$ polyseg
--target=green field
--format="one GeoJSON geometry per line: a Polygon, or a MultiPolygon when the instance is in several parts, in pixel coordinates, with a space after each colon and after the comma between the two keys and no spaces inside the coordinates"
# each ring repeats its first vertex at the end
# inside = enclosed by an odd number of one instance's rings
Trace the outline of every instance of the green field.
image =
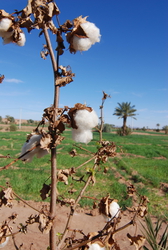
{"type": "MultiPolygon", "coordinates": [[[[141,195],[147,195],[150,201],[149,206],[149,211],[153,214],[168,218],[168,195],[167,190],[161,187],[161,183],[168,183],[168,136],[164,134],[160,134],[140,135],[133,134],[125,137],[110,133],[103,133],[103,139],[115,142],[117,149],[117,156],[113,158],[109,158],[108,162],[100,165],[95,174],[96,180],[95,185],[89,185],[84,195],[87,197],[92,197],[99,199],[110,193],[110,197],[118,199],[119,204],[123,208],[131,206],[132,201],[127,196],[127,187],[126,183],[131,182],[136,188],[137,192],[141,195]],[[105,168],[108,173],[103,173],[105,168]]],[[[41,201],[40,191],[44,183],[50,184],[50,154],[40,159],[35,158],[31,163],[25,163],[18,161],[11,165],[9,169],[2,170],[0,174],[0,185],[5,186],[7,181],[15,192],[24,199],[37,201],[41,201]]],[[[76,144],[71,139],[71,131],[64,131],[65,140],[57,147],[57,163],[58,169],[65,169],[79,166],[90,158],[97,150],[99,137],[98,133],[94,132],[94,138],[88,145],[82,144],[76,144]],[[77,157],[72,157],[69,153],[72,149],[77,149],[77,157]],[[79,146],[90,151],[90,153],[78,147],[79,146]]],[[[3,167],[19,156],[22,146],[25,143],[27,132],[0,132],[0,156],[6,156],[9,154],[10,158],[0,158],[0,167],[3,167]]],[[[58,189],[60,197],[70,197],[74,198],[79,192],[81,187],[84,183],[77,181],[74,182],[70,176],[67,185],[62,182],[58,182],[58,189]],[[73,195],[67,192],[73,188],[77,191],[73,195]]],[[[74,178],[79,179],[82,175],[86,181],[87,176],[86,169],[93,167],[93,161],[78,169],[74,178]]],[[[93,204],[93,199],[84,198],[80,201],[82,206],[89,206],[93,204]]]]}

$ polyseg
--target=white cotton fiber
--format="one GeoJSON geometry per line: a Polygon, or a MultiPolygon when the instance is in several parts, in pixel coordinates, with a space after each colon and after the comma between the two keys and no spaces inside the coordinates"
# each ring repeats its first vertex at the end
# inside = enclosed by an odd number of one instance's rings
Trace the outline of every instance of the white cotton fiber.
{"type": "Polygon", "coordinates": [[[90,129],[86,130],[76,129],[72,129],[72,139],[77,142],[86,143],[86,144],[90,142],[93,138],[92,131],[90,129]]]}
{"type": "Polygon", "coordinates": [[[101,247],[99,244],[95,243],[94,243],[90,245],[88,250],[105,250],[106,248],[105,247],[101,247]]]}
{"type": "Polygon", "coordinates": [[[26,39],[25,34],[21,32],[19,35],[19,39],[17,43],[18,46],[24,46],[26,41],[26,39]]]}
{"type": "Polygon", "coordinates": [[[111,216],[111,218],[116,217],[116,219],[119,215],[120,209],[120,207],[117,202],[113,201],[110,203],[109,210],[109,212],[111,216]]]}
{"type": "Polygon", "coordinates": [[[13,37],[11,36],[9,37],[3,37],[3,44],[8,44],[13,42],[13,37]]]}
{"type": "Polygon", "coordinates": [[[6,240],[2,243],[0,244],[0,248],[4,248],[7,244],[9,240],[10,237],[6,237],[6,240]]]}
{"type": "Polygon", "coordinates": [[[0,25],[0,36],[4,38],[8,38],[12,36],[13,32],[13,29],[12,31],[8,31],[8,30],[12,24],[12,21],[11,20],[7,18],[3,18],[2,20],[1,18],[0,25]]]}
{"type": "MultiPolygon", "coordinates": [[[[40,144],[38,147],[34,149],[29,153],[22,157],[21,160],[25,160],[29,162],[31,162],[33,157],[36,155],[39,158],[43,157],[44,155],[48,154],[48,151],[44,149],[40,148],[40,144]]],[[[28,151],[30,149],[39,144],[42,137],[42,135],[32,135],[28,142],[25,143],[22,148],[21,155],[28,151]]]]}
{"type": "Polygon", "coordinates": [[[97,43],[95,42],[100,42],[100,37],[101,37],[100,33],[100,29],[96,27],[94,23],[88,22],[87,22],[80,24],[80,25],[85,32],[88,37],[92,43],[93,44],[97,43]]]}
{"type": "Polygon", "coordinates": [[[1,18],[0,25],[0,32],[3,32],[8,30],[12,24],[12,21],[8,18],[3,18],[2,20],[1,18]]]}
{"type": "Polygon", "coordinates": [[[75,35],[73,37],[72,45],[73,43],[73,48],[77,51],[86,51],[90,48],[92,44],[89,38],[80,38],[75,35]]]}
{"type": "Polygon", "coordinates": [[[84,109],[82,110],[77,110],[77,111],[74,117],[75,122],[79,130],[85,130],[93,128],[98,125],[98,117],[95,111],[93,109],[90,113],[88,110],[84,109]]]}

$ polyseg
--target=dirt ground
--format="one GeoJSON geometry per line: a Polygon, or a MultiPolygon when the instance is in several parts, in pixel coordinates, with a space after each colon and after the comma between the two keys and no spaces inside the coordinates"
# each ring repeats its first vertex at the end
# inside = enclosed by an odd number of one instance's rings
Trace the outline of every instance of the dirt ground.
{"type": "MultiPolygon", "coordinates": [[[[28,226],[28,230],[26,234],[22,233],[16,234],[14,238],[17,246],[19,250],[46,250],[49,245],[49,234],[43,234],[38,228],[38,223],[33,224],[28,226]],[[22,245],[21,249],[19,247],[22,245]]],[[[70,226],[70,229],[82,230],[86,235],[90,232],[96,232],[100,230],[104,227],[106,223],[102,215],[100,215],[96,209],[92,215],[90,210],[77,209],[74,214],[73,220],[70,226]]],[[[10,224],[13,229],[13,233],[18,231],[18,227],[21,222],[24,225],[29,216],[32,215],[39,214],[35,210],[21,202],[15,201],[12,208],[2,206],[0,209],[0,223],[9,219],[7,218],[13,214],[11,213],[17,213],[17,217],[14,223],[10,224]]],[[[135,226],[132,225],[125,229],[117,233],[115,237],[120,247],[120,249],[125,250],[129,249],[134,250],[136,246],[132,245],[131,246],[127,236],[128,231],[130,235],[133,236],[140,234],[142,235],[142,228],[141,223],[145,222],[141,219],[137,219],[135,226]]],[[[56,219],[56,231],[59,233],[63,232],[68,217],[69,211],[68,207],[57,205],[58,212],[56,219]]],[[[120,227],[128,223],[132,219],[133,214],[126,211],[121,213],[121,221],[118,227],[120,227]]],[[[30,201],[27,203],[39,210],[43,207],[49,207],[49,203],[43,202],[37,202],[30,201]]],[[[2,249],[7,250],[16,250],[12,237],[10,237],[7,245],[2,249]]],[[[82,238],[82,235],[77,235],[81,238],[82,238]]],[[[152,219],[155,221],[155,218],[152,219]]]]}

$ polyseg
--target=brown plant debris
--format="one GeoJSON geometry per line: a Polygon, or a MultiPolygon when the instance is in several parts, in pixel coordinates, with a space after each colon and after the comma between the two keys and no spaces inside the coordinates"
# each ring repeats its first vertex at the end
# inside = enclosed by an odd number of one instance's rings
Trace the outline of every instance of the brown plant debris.
{"type": "Polygon", "coordinates": [[[130,241],[130,244],[135,246],[135,249],[137,250],[142,249],[143,245],[144,247],[145,241],[146,240],[144,236],[140,235],[135,236],[131,236],[128,232],[127,235],[127,236],[130,241]]]}

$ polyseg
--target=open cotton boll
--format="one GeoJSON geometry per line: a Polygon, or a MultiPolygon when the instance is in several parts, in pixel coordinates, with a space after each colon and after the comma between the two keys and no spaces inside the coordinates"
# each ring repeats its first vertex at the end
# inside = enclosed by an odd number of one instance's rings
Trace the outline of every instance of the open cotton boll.
{"type": "Polygon", "coordinates": [[[26,37],[24,33],[20,33],[19,35],[19,39],[17,43],[18,46],[24,46],[26,41],[26,37]]]}
{"type": "Polygon", "coordinates": [[[9,240],[10,237],[6,237],[6,240],[2,243],[0,244],[0,248],[4,248],[7,244],[9,240]]]}
{"type": "Polygon", "coordinates": [[[111,218],[115,217],[116,219],[119,215],[120,211],[120,207],[118,203],[114,201],[113,200],[110,204],[109,208],[109,212],[111,216],[111,218]]]}
{"type": "Polygon", "coordinates": [[[3,18],[2,20],[1,18],[0,25],[0,32],[3,32],[6,31],[4,32],[8,31],[8,30],[12,24],[12,21],[8,18],[3,18]]]}
{"type": "Polygon", "coordinates": [[[3,44],[8,44],[13,42],[13,37],[11,36],[9,37],[3,37],[3,44]]]}
{"type": "Polygon", "coordinates": [[[90,245],[88,250],[106,250],[106,248],[105,247],[101,247],[99,244],[95,243],[94,243],[90,245]]]}
{"type": "MultiPolygon", "coordinates": [[[[22,157],[21,156],[21,160],[25,160],[29,162],[31,162],[33,158],[35,155],[39,158],[43,157],[44,155],[48,154],[48,151],[44,149],[40,148],[40,146],[38,146],[38,147],[34,149],[29,153],[22,157]]],[[[42,135],[32,135],[28,142],[25,143],[22,148],[21,155],[28,151],[30,149],[39,144],[42,137],[42,135]]]]}
{"type": "Polygon", "coordinates": [[[75,115],[74,118],[76,124],[78,128],[78,129],[83,130],[81,129],[85,130],[93,128],[98,125],[98,117],[95,111],[93,109],[90,113],[88,110],[84,109],[82,110],[77,110],[75,115]]]}
{"type": "Polygon", "coordinates": [[[85,32],[88,37],[92,43],[93,44],[97,42],[100,42],[100,37],[101,37],[100,33],[100,29],[96,27],[94,23],[88,22],[87,22],[80,24],[80,25],[85,32]]]}
{"type": "Polygon", "coordinates": [[[84,130],[76,129],[72,129],[72,139],[77,142],[86,143],[86,144],[90,142],[93,138],[92,131],[90,129],[84,130]]]}
{"type": "Polygon", "coordinates": [[[77,37],[75,34],[73,37],[73,42],[72,40],[73,46],[73,48],[77,51],[86,51],[90,49],[88,48],[90,48],[92,44],[89,38],[83,38],[77,37]]]}

